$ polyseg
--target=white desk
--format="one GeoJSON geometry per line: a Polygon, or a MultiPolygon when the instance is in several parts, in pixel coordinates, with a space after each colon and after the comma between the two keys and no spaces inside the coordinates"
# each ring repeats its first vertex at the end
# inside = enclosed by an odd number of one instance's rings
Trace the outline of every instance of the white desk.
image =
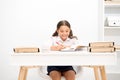
{"type": "Polygon", "coordinates": [[[114,53],[92,53],[85,51],[68,52],[67,52],[51,51],[47,52],[41,53],[43,52],[37,53],[12,53],[11,56],[10,63],[13,65],[24,66],[39,65],[115,65],[117,61],[116,62],[117,55],[114,51],[114,53]]]}
{"type": "Polygon", "coordinates": [[[92,67],[94,70],[95,75],[95,79],[98,80],[102,79],[103,80],[107,80],[106,76],[105,69],[104,65],[115,65],[117,61],[115,60],[117,60],[117,56],[116,52],[112,53],[92,53],[85,51],[68,52],[52,51],[48,51],[50,52],[46,52],[42,53],[43,52],[37,53],[12,53],[11,56],[10,63],[13,65],[21,66],[18,80],[26,80],[27,72],[27,71],[29,67],[27,66],[38,66],[55,65],[91,65],[89,66],[93,65],[92,67]],[[99,78],[99,74],[98,72],[102,73],[101,74],[101,78],[99,78]],[[101,71],[98,71],[99,70],[101,71]]]}

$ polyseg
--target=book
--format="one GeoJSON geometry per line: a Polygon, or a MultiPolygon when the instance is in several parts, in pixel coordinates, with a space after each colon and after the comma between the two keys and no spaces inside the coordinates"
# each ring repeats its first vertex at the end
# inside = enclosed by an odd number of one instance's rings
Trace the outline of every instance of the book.
{"type": "Polygon", "coordinates": [[[89,47],[113,47],[114,46],[114,42],[91,42],[90,44],[89,42],[89,47]]]}
{"type": "Polygon", "coordinates": [[[115,45],[114,48],[115,46],[116,50],[120,51],[118,50],[120,50],[120,45],[115,45]]]}
{"type": "Polygon", "coordinates": [[[31,47],[25,47],[21,48],[13,48],[14,52],[17,53],[36,53],[40,51],[39,48],[31,47]]]}
{"type": "Polygon", "coordinates": [[[99,47],[93,48],[89,47],[88,50],[90,52],[115,52],[115,47],[99,47]]]}

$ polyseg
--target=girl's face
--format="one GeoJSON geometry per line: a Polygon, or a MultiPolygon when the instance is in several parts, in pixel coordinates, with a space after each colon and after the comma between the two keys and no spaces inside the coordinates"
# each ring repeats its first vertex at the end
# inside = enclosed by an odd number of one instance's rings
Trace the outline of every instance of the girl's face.
{"type": "Polygon", "coordinates": [[[63,41],[65,41],[68,37],[70,33],[70,28],[67,26],[62,26],[57,30],[58,34],[63,41]]]}

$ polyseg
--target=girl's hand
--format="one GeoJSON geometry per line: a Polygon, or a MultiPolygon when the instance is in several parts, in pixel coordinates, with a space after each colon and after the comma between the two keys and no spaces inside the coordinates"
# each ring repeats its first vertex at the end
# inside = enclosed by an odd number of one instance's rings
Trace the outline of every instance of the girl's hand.
{"type": "Polygon", "coordinates": [[[65,46],[63,45],[59,45],[55,47],[57,48],[55,49],[60,50],[65,48],[65,46]]]}
{"type": "Polygon", "coordinates": [[[65,46],[63,45],[58,45],[56,46],[51,46],[51,50],[56,51],[60,51],[60,50],[65,48],[65,46]]]}

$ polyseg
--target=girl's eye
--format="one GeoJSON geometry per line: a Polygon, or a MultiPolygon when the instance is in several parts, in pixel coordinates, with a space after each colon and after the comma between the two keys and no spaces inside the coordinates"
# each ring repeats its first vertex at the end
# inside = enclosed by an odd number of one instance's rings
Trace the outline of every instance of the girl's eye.
{"type": "Polygon", "coordinates": [[[61,31],[59,32],[63,32],[65,31],[61,31]]]}

